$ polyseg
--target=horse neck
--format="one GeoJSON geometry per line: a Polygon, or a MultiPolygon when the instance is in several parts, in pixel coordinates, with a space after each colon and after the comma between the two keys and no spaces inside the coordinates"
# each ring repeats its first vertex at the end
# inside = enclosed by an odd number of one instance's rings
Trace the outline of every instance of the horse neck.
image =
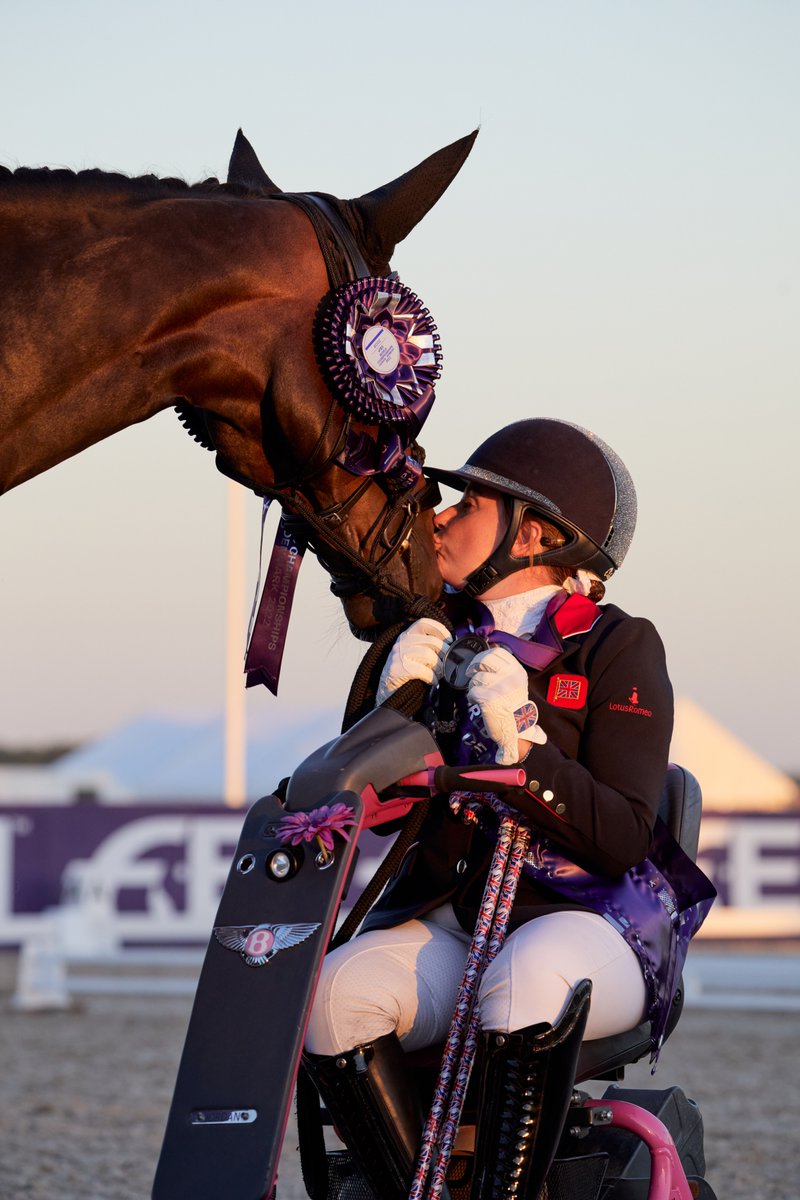
{"type": "MultiPolygon", "coordinates": [[[[5,295],[0,327],[2,359],[0,382],[0,491],[13,487],[116,432],[145,419],[182,398],[239,426],[250,422],[253,445],[260,446],[259,407],[265,383],[265,342],[275,298],[288,283],[263,202],[247,202],[228,196],[105,194],[89,189],[85,194],[28,192],[8,203],[0,188],[0,284],[5,295]]],[[[268,205],[274,211],[290,209],[288,205],[268,205]]]]}

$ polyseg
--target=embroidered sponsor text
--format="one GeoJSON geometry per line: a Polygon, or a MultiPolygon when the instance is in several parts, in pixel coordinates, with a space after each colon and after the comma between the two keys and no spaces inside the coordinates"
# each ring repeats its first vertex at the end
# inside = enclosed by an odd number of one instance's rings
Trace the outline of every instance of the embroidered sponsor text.
{"type": "Polygon", "coordinates": [[[608,706],[611,711],[630,713],[647,717],[653,717],[653,711],[638,705],[616,703],[612,702],[608,706]]]}

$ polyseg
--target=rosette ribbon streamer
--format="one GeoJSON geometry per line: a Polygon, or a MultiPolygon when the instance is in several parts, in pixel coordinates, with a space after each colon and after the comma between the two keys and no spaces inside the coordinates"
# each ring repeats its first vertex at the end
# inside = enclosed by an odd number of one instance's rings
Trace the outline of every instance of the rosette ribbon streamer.
{"type": "Polygon", "coordinates": [[[245,657],[246,688],[262,683],[276,696],[290,613],[299,571],[306,548],[306,543],[295,524],[282,515],[277,531],[262,595],[256,611],[262,564],[264,527],[271,498],[264,498],[263,503],[258,576],[245,657]]]}
{"type": "Polygon", "coordinates": [[[346,437],[345,446],[336,461],[351,474],[364,477],[381,473],[393,489],[405,491],[413,488],[422,472],[421,463],[409,452],[409,441],[416,437],[429,412],[435,397],[432,388],[427,388],[424,394],[407,406],[414,413],[414,424],[408,426],[408,430],[399,432],[384,428],[375,442],[366,433],[349,430],[346,437]]]}

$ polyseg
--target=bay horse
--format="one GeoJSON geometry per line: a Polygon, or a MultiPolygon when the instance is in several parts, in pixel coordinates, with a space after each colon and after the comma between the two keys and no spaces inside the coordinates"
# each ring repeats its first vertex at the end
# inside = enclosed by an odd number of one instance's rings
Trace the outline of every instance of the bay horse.
{"type": "Polygon", "coordinates": [[[353,274],[352,259],[361,257],[363,275],[386,276],[394,248],[435,203],[463,165],[478,131],[445,147],[393,182],[356,199],[282,192],[266,173],[240,130],[225,183],[213,179],[194,185],[153,176],[135,178],[94,170],[0,169],[0,493],[9,490],[116,432],[174,405],[195,438],[216,452],[218,469],[310,523],[310,543],[331,576],[354,634],[368,638],[418,599],[436,599],[441,585],[433,551],[428,487],[418,472],[412,485],[400,490],[378,472],[362,480],[337,465],[345,433],[375,441],[379,431],[372,422],[348,415],[332,397],[317,363],[312,331],[316,312],[344,255],[343,275],[353,274]],[[330,219],[314,220],[320,206],[330,219]]]}

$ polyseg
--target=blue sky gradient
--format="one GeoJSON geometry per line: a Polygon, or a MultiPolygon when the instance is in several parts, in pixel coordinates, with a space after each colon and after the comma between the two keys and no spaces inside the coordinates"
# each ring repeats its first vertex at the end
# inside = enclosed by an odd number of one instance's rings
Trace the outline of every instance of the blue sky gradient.
{"type": "MultiPolygon", "coordinates": [[[[279,185],[357,195],[392,178],[438,147],[481,125],[473,154],[449,192],[396,253],[394,266],[428,304],[440,328],[446,365],[424,439],[430,462],[458,466],[478,441],[500,424],[535,414],[567,418],[596,430],[626,460],[640,492],[640,525],[628,561],[608,593],[622,608],[651,617],[665,638],[674,684],[780,767],[796,770],[800,640],[797,634],[798,261],[800,248],[799,7],[779,0],[709,2],[421,3],[367,7],[360,3],[108,3],[5,2],[0,50],[0,163],[94,167],[197,178],[224,174],[236,128],[241,125],[279,185]]],[[[207,715],[223,703],[226,482],[166,412],[11,492],[0,501],[0,742],[95,736],[143,712],[207,715]]],[[[248,695],[250,724],[267,728],[279,703],[295,705],[309,719],[345,692],[360,654],[315,563],[306,562],[301,578],[280,696],[248,695]]],[[[251,498],[249,533],[255,582],[259,502],[251,498]]]]}

